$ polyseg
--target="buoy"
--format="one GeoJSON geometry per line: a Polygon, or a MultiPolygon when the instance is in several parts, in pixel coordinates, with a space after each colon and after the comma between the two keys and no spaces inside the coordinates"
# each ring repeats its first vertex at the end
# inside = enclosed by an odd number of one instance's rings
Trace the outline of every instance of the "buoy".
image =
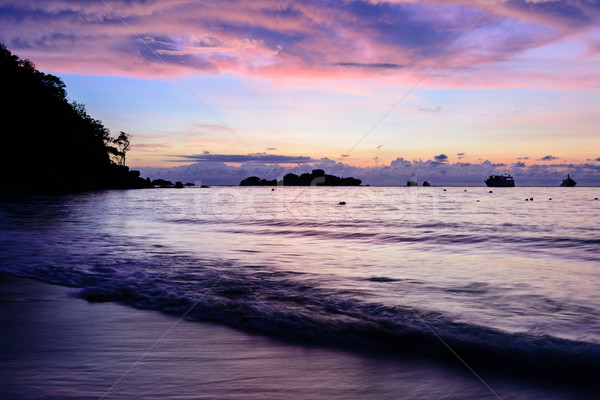
{"type": "Polygon", "coordinates": [[[480,202],[480,200],[477,200],[477,202],[480,202]]]}
{"type": "Polygon", "coordinates": [[[342,201],[337,204],[339,205],[346,205],[346,202],[344,201],[342,201]]]}
{"type": "Polygon", "coordinates": [[[273,189],[272,187],[271,191],[275,191],[274,187],[273,189]]]}
{"type": "Polygon", "coordinates": [[[494,192],[490,190],[489,193],[493,193],[494,192]]]}
{"type": "Polygon", "coordinates": [[[597,196],[594,200],[598,200],[597,196]]]}
{"type": "Polygon", "coordinates": [[[465,192],[467,192],[466,188],[464,191],[465,192]]]}
{"type": "Polygon", "coordinates": [[[525,201],[529,201],[530,200],[526,198],[525,201]]]}
{"type": "Polygon", "coordinates": [[[445,189],[443,189],[443,191],[448,191],[445,189]]]}
{"type": "Polygon", "coordinates": [[[533,201],[534,199],[535,198],[530,198],[530,201],[533,201]]]}
{"type": "Polygon", "coordinates": [[[550,202],[552,199],[553,198],[549,198],[550,202]]]}

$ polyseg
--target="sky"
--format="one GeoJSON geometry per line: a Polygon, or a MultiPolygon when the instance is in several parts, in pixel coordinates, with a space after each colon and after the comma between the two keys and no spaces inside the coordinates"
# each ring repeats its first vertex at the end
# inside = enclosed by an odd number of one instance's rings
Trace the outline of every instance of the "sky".
{"type": "Polygon", "coordinates": [[[100,120],[116,136],[122,130],[132,135],[132,148],[127,157],[127,165],[141,170],[143,175],[211,184],[236,184],[250,174],[272,179],[321,167],[329,173],[356,177],[370,184],[403,185],[414,170],[419,178],[440,185],[482,185],[486,174],[509,172],[519,184],[556,186],[568,172],[582,185],[600,185],[600,1],[588,0],[372,0],[340,1],[138,0],[0,0],[0,41],[21,58],[30,59],[40,70],[60,76],[66,84],[69,98],[85,104],[90,115],[100,120]]]}

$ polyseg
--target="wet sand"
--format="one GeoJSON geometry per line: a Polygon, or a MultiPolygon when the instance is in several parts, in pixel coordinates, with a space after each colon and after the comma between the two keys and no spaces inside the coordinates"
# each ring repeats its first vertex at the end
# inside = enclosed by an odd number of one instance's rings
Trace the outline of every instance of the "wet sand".
{"type": "Polygon", "coordinates": [[[153,311],[139,310],[113,303],[90,303],[75,297],[77,290],[0,274],[0,397],[7,399],[159,398],[163,399],[222,398],[240,399],[319,398],[411,399],[416,398],[453,399],[486,399],[581,398],[581,393],[557,393],[553,390],[484,377],[493,392],[469,372],[433,365],[423,361],[390,359],[356,354],[340,350],[290,344],[212,324],[182,321],[153,311]]]}

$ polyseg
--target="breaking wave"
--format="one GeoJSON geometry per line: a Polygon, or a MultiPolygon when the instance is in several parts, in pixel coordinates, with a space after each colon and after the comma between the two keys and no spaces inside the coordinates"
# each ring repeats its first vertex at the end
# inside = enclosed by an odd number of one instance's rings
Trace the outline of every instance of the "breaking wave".
{"type": "MultiPolygon", "coordinates": [[[[339,346],[350,349],[400,355],[422,356],[447,361],[456,361],[457,356],[470,366],[506,372],[588,382],[600,372],[600,345],[549,336],[506,332],[491,328],[455,321],[442,313],[405,306],[393,306],[362,300],[358,292],[319,288],[311,274],[270,271],[262,265],[241,265],[193,260],[183,256],[156,255],[147,260],[152,267],[132,263],[129,268],[117,268],[101,265],[67,269],[49,265],[30,266],[20,271],[19,275],[79,288],[78,296],[93,302],[113,301],[139,308],[156,310],[194,321],[207,321],[225,324],[235,328],[304,343],[339,346]]],[[[371,277],[366,279],[372,282],[395,282],[393,278],[371,277]]]]}

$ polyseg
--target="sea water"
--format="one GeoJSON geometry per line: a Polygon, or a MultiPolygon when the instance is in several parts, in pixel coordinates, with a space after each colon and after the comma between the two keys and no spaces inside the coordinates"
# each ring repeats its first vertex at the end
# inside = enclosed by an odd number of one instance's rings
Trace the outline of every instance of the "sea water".
{"type": "Polygon", "coordinates": [[[316,344],[353,352],[385,353],[394,357],[417,357],[443,363],[459,362],[470,368],[537,378],[575,380],[584,385],[600,371],[600,205],[598,188],[316,187],[215,187],[204,188],[104,191],[56,196],[5,196],[0,204],[0,271],[81,289],[78,295],[91,301],[114,301],[140,308],[154,309],[195,321],[209,321],[301,344],[316,344]]]}

